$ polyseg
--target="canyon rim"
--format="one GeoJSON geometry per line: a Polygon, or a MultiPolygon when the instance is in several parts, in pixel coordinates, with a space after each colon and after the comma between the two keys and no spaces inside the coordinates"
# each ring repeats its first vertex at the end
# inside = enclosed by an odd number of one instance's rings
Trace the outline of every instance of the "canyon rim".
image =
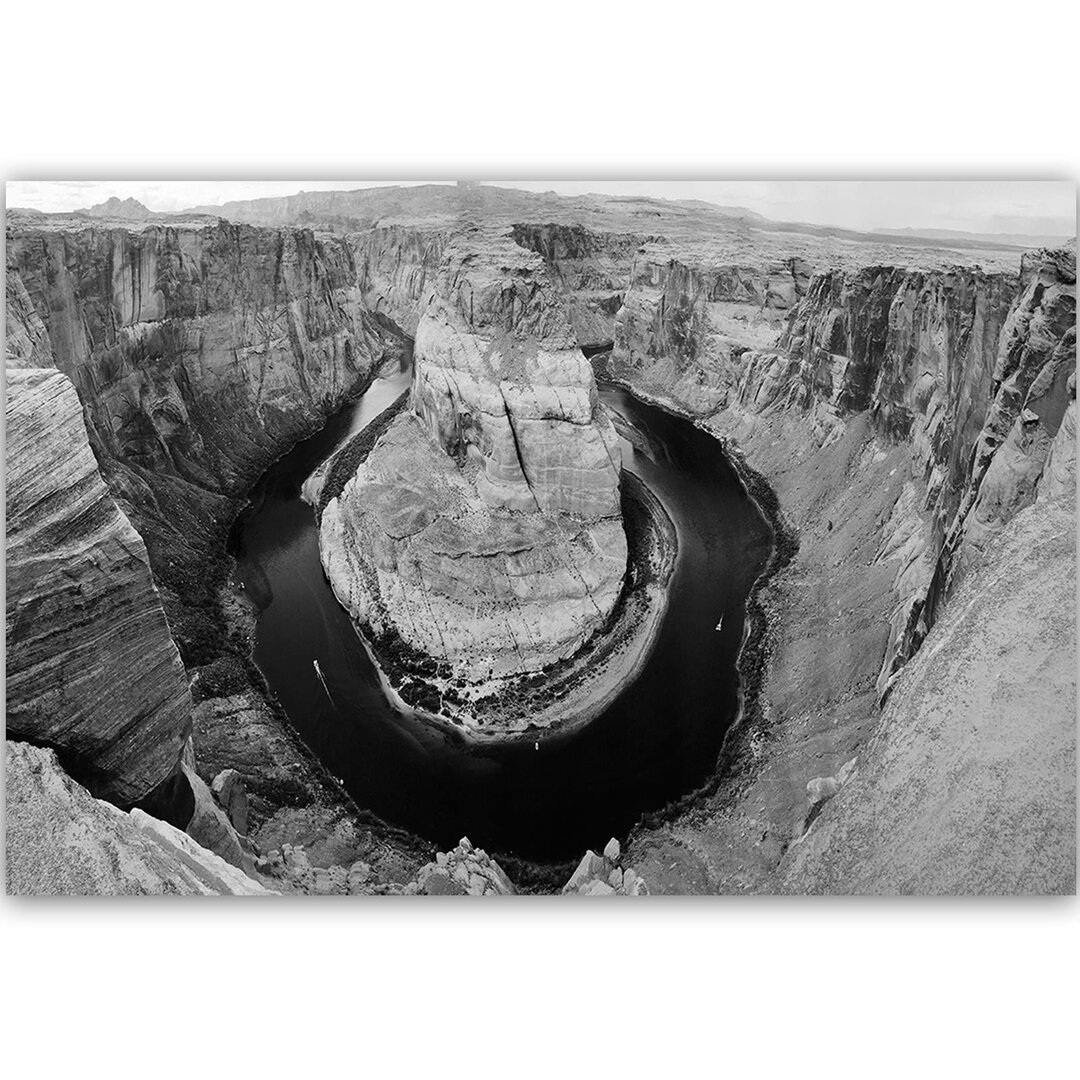
{"type": "Polygon", "coordinates": [[[779,222],[753,209],[657,195],[571,195],[473,183],[304,191],[167,211],[116,196],[100,181],[101,201],[62,210],[23,206],[9,184],[6,217],[6,887],[10,894],[360,895],[1051,894],[1076,892],[1076,354],[1074,189],[1060,233],[931,228],[922,220],[860,232],[823,221],[779,222]]]}

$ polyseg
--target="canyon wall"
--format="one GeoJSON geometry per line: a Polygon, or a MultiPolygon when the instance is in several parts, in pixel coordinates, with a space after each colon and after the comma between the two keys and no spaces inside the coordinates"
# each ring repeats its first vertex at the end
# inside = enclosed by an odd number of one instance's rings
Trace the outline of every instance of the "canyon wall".
{"type": "MultiPolygon", "coordinates": [[[[627,358],[647,356],[647,339],[635,346],[617,337],[611,365],[616,375],[695,417],[768,481],[799,547],[759,595],[768,618],[763,649],[769,658],[752,723],[732,750],[738,765],[716,792],[695,800],[693,810],[648,816],[631,837],[630,853],[655,892],[891,891],[1032,891],[1069,888],[1075,766],[1074,524],[1062,508],[1040,511],[1041,503],[1075,499],[1075,256],[1063,251],[1028,254],[1016,274],[886,267],[835,271],[815,277],[770,347],[732,348],[729,368],[713,371],[710,395],[676,374],[673,394],[634,370],[627,358]],[[1045,860],[1035,842],[993,856],[979,838],[963,859],[953,854],[981,831],[1009,835],[1036,820],[1055,854],[1045,860]],[[822,800],[862,770],[856,816],[822,800]],[[1035,670],[1040,717],[1023,715],[1022,695],[1035,670]],[[887,720],[898,756],[877,759],[878,734],[887,720]],[[956,768],[979,796],[950,803],[956,768]],[[962,665],[948,657],[993,617],[962,665]],[[918,813],[921,800],[942,816],[939,830],[918,813]],[[830,839],[809,843],[820,824],[832,821],[830,839]],[[984,585],[997,595],[996,604],[974,605],[984,585]],[[930,744],[947,747],[946,759],[931,761],[930,744]],[[922,740],[902,736],[911,717],[922,740]],[[1023,639],[1008,629],[1022,615],[1023,639]],[[993,651],[988,670],[978,648],[993,651]],[[892,853],[905,869],[889,870],[892,853]],[[929,848],[919,848],[924,825],[929,848]]],[[[693,354],[711,349],[705,320],[693,354]]]]}
{"type": "Polygon", "coordinates": [[[810,275],[808,265],[800,258],[757,261],[743,265],[713,261],[690,250],[669,251],[664,245],[653,245],[641,252],[633,262],[629,288],[615,319],[611,368],[617,377],[646,392],[672,398],[699,415],[708,416],[729,402],[739,370],[739,358],[745,350],[773,344],[783,316],[805,293],[810,275]]]}
{"type": "Polygon", "coordinates": [[[1056,500],[1041,498],[988,538],[979,569],[960,584],[921,647],[901,673],[873,738],[859,757],[854,777],[825,805],[805,836],[792,846],[781,868],[784,890],[798,893],[973,894],[1073,894],[1076,887],[1076,539],[1075,494],[1056,500]]]}
{"type": "Polygon", "coordinates": [[[806,282],[797,265],[790,266],[790,288],[746,281],[721,267],[706,275],[685,264],[638,266],[617,325],[611,368],[616,377],[689,411],[722,435],[758,415],[805,414],[817,447],[837,439],[852,416],[867,413],[883,450],[897,444],[908,446],[908,482],[882,527],[879,558],[895,565],[894,602],[889,616],[890,638],[879,672],[879,692],[885,694],[894,675],[918,647],[954,577],[976,557],[986,538],[1033,498],[1074,389],[1069,380],[1075,369],[1075,252],[1066,250],[1025,254],[1019,275],[968,268],[928,271],[889,266],[827,271],[806,282]],[[761,347],[772,331],[768,322],[747,317],[748,301],[763,313],[792,304],[775,345],[761,347]],[[745,310],[734,317],[715,296],[738,297],[745,310]]]}
{"type": "MultiPolygon", "coordinates": [[[[324,505],[321,522],[321,552],[332,585],[345,606],[377,635],[394,632],[410,646],[449,664],[456,679],[471,682],[534,671],[573,652],[601,626],[619,595],[627,562],[619,499],[620,458],[613,426],[599,407],[592,371],[577,344],[561,295],[539,257],[514,244],[503,232],[466,229],[448,246],[417,321],[412,411],[396,419],[352,478],[324,505]]],[[[416,263],[396,281],[415,281],[416,263]]]]}
{"type": "Polygon", "coordinates": [[[587,349],[608,347],[613,342],[616,316],[621,308],[630,279],[635,257],[641,247],[654,238],[634,233],[594,231],[581,225],[550,223],[521,223],[513,225],[512,236],[517,245],[541,255],[553,277],[565,293],[569,318],[578,344],[587,349]]]}
{"type": "Polygon", "coordinates": [[[392,343],[364,308],[351,254],[343,241],[318,238],[306,230],[254,228],[206,218],[167,224],[19,221],[7,225],[8,366],[57,367],[71,378],[83,403],[91,443],[106,480],[146,539],[158,580],[192,586],[204,576],[210,543],[239,508],[237,501],[277,455],[320,425],[325,416],[361,388],[392,343]]]}
{"type": "MultiPolygon", "coordinates": [[[[228,585],[227,531],[256,480],[270,463],[366,386],[384,360],[398,362],[407,345],[366,310],[348,245],[304,230],[253,228],[205,218],[118,222],[15,214],[8,215],[6,359],[13,384],[27,366],[46,365],[70,375],[82,402],[77,411],[89,468],[96,465],[134,530],[122,543],[151,563],[157,613],[97,642],[108,654],[64,687],[111,676],[114,692],[84,725],[62,709],[46,717],[56,731],[21,736],[58,746],[62,762],[94,792],[124,804],[132,800],[226,852],[239,863],[251,863],[238,838],[224,827],[195,770],[213,780],[203,763],[236,753],[251,759],[256,831],[271,817],[304,814],[304,836],[316,839],[356,809],[301,745],[248,671],[253,614],[228,585]],[[184,735],[191,731],[192,702],[181,667],[182,710],[168,707],[174,685],[158,660],[154,619],[176,643],[209,718],[200,723],[194,761],[171,728],[181,712],[184,735]],[[87,730],[102,742],[95,750],[113,768],[131,770],[136,780],[112,788],[65,746],[72,743],[81,755],[87,730]],[[216,708],[219,694],[241,695],[249,707],[239,714],[216,708]],[[139,747],[139,733],[156,727],[153,752],[139,747]],[[127,699],[142,696],[134,720],[127,699]],[[162,782],[146,795],[153,776],[162,782]]],[[[39,641],[53,669],[69,667],[94,645],[57,638],[45,620],[36,628],[9,616],[9,653],[39,641]]],[[[108,602],[121,609],[132,602],[118,573],[110,573],[108,602]]],[[[54,701],[59,688],[35,686],[26,691],[30,702],[54,701]]],[[[30,451],[31,469],[47,469],[47,446],[40,442],[30,451]]],[[[99,561],[78,565],[73,581],[110,568],[99,561]]],[[[77,536],[81,525],[68,521],[64,527],[77,536]]]]}
{"type": "Polygon", "coordinates": [[[8,371],[6,414],[6,562],[7,736],[56,748],[65,767],[100,795],[124,806],[139,801],[174,771],[191,728],[191,702],[187,678],[155,588],[145,546],[104,486],[88,443],[82,408],[70,381],[56,370],[25,369],[8,371]]]}

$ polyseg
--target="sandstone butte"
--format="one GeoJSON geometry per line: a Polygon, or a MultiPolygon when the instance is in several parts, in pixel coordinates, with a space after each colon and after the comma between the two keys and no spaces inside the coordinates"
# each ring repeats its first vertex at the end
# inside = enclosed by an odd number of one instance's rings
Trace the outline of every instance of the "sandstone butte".
{"type": "Polygon", "coordinates": [[[425,842],[358,815],[245,675],[242,620],[229,596],[223,538],[260,473],[415,340],[416,374],[411,404],[323,509],[323,555],[338,594],[355,613],[464,672],[480,656],[509,673],[566,653],[597,625],[626,563],[610,435],[580,350],[601,350],[604,375],[697,420],[768,481],[778,502],[782,563],[758,594],[767,624],[766,660],[756,706],[771,735],[762,741],[748,715],[715,793],[644,821],[625,838],[617,866],[590,853],[581,865],[658,892],[1055,892],[1075,889],[1075,668],[1075,490],[1075,253],[888,238],[773,224],[696,204],[434,187],[300,195],[163,218],[126,205],[89,217],[8,214],[8,409],[26,409],[17,478],[9,445],[9,569],[39,561],[48,572],[8,578],[9,715],[25,725],[16,737],[54,749],[56,757],[8,743],[9,889],[20,891],[237,891],[245,887],[166,830],[196,831],[246,882],[278,892],[420,892],[419,881],[501,891],[503,874],[463,845],[441,860],[425,842]],[[27,862],[19,848],[45,822],[63,851],[76,834],[138,858],[142,869],[72,881],[55,861],[27,862]],[[484,640],[458,632],[437,643],[420,604],[454,617],[476,601],[478,573],[488,586],[484,640]],[[97,635],[88,653],[78,614],[139,628],[140,658],[125,654],[125,634],[97,635]],[[1022,833],[1037,821],[1042,841],[994,848],[989,837],[1022,833]],[[243,832],[228,768],[242,778],[251,798],[243,832]],[[493,562],[517,571],[516,589],[482,576],[493,562]],[[524,622],[537,631],[530,661],[518,649],[524,622]],[[1038,716],[1023,701],[1031,679],[1039,679],[1038,716]],[[80,671],[59,694],[49,672],[80,671]],[[545,588],[559,594],[554,615],[539,601],[545,588]],[[185,668],[199,702],[191,712],[185,668]],[[12,494],[30,492],[13,516],[12,494]],[[363,536],[362,552],[338,540],[363,536]]]}
{"type": "Polygon", "coordinates": [[[455,238],[433,280],[416,329],[411,410],[396,418],[357,472],[321,510],[320,547],[326,571],[339,599],[364,626],[381,635],[391,630],[413,649],[446,663],[452,678],[470,683],[535,672],[572,654],[602,626],[618,599],[626,569],[627,549],[619,501],[620,453],[611,420],[600,410],[592,369],[575,339],[562,298],[541,258],[502,237],[469,232],[455,238]]]}

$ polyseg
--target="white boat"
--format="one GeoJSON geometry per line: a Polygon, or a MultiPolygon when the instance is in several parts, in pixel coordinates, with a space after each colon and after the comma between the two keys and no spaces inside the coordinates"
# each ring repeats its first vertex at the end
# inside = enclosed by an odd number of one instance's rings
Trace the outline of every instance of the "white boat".
{"type": "Polygon", "coordinates": [[[717,631],[721,631],[723,623],[723,616],[721,616],[720,619],[716,625],[715,630],[717,631]]]}
{"type": "Polygon", "coordinates": [[[313,659],[313,665],[316,673],[328,698],[333,703],[326,681],[319,663],[317,659],[313,659]]]}

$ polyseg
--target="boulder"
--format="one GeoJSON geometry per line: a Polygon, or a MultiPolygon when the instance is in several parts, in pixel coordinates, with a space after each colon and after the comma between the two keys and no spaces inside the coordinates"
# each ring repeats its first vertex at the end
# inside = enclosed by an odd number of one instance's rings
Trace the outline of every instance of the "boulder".
{"type": "Polygon", "coordinates": [[[218,773],[211,782],[210,789],[215,801],[225,812],[234,829],[241,835],[246,835],[248,830],[248,800],[246,790],[242,776],[235,769],[227,769],[218,773]]]}
{"type": "Polygon", "coordinates": [[[247,872],[254,872],[254,861],[242,844],[239,836],[225,812],[218,804],[204,781],[189,767],[185,765],[182,770],[194,797],[194,810],[185,831],[203,846],[216,853],[231,864],[247,872]]]}
{"type": "Polygon", "coordinates": [[[462,838],[457,847],[448,852],[437,853],[436,860],[421,868],[415,883],[417,893],[421,895],[512,895],[516,890],[500,866],[483,849],[475,848],[467,838],[462,838]]]}
{"type": "Polygon", "coordinates": [[[593,895],[643,895],[649,892],[644,881],[633,868],[620,866],[616,864],[621,855],[621,848],[617,838],[611,838],[605,846],[603,856],[588,850],[562,890],[562,894],[593,895]]]}

